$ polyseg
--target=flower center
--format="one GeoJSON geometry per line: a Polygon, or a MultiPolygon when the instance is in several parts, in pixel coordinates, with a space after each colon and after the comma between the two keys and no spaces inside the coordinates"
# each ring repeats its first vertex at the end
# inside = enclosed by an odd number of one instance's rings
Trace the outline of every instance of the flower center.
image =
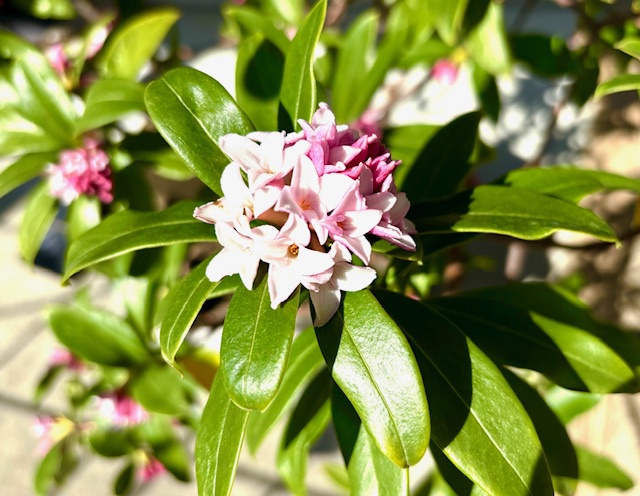
{"type": "Polygon", "coordinates": [[[312,209],[310,204],[306,199],[302,199],[298,204],[301,209],[305,211],[312,209]]]}
{"type": "Polygon", "coordinates": [[[292,244],[288,247],[288,251],[291,256],[296,257],[297,257],[299,253],[299,249],[298,245],[294,244],[292,244]]]}

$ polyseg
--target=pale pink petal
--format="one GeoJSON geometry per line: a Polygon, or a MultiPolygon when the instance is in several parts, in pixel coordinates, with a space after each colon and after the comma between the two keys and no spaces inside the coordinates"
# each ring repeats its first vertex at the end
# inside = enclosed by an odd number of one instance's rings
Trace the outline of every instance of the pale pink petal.
{"type": "Polygon", "coordinates": [[[268,285],[271,302],[271,308],[275,309],[281,303],[289,297],[300,283],[300,278],[295,268],[287,264],[279,264],[273,263],[269,265],[268,280],[268,285]]]}
{"type": "Polygon", "coordinates": [[[369,286],[377,276],[376,271],[369,267],[365,267],[355,266],[345,262],[335,264],[332,281],[338,289],[345,291],[358,291],[369,286]]]}
{"type": "Polygon", "coordinates": [[[369,209],[368,210],[352,211],[344,214],[345,220],[343,223],[343,229],[351,237],[357,237],[365,235],[373,229],[380,221],[382,217],[382,211],[369,209]]]}
{"type": "Polygon", "coordinates": [[[327,323],[331,319],[338,309],[339,307],[341,296],[340,290],[336,288],[333,284],[327,283],[319,288],[318,291],[310,291],[309,294],[315,312],[314,325],[316,327],[320,327],[327,323]]]}
{"type": "Polygon", "coordinates": [[[247,173],[252,170],[261,169],[260,152],[260,146],[256,143],[246,137],[235,134],[228,134],[219,138],[219,144],[222,151],[241,167],[247,173]]]}
{"type": "Polygon", "coordinates": [[[256,257],[253,257],[246,252],[228,248],[223,248],[211,261],[207,267],[206,272],[206,277],[211,281],[216,282],[221,280],[227,276],[244,272],[246,279],[242,279],[247,289],[252,289],[253,279],[249,280],[249,276],[253,265],[257,266],[260,260],[256,257]],[[244,269],[245,264],[248,268],[244,269]]]}
{"type": "Polygon", "coordinates": [[[334,210],[338,205],[349,189],[354,187],[355,181],[349,177],[341,174],[324,174],[320,179],[320,199],[328,211],[334,210]]]}

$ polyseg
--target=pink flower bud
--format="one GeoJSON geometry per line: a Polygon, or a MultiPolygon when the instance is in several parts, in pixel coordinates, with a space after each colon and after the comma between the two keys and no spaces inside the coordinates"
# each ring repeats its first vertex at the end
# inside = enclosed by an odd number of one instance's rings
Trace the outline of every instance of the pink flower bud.
{"type": "Polygon", "coordinates": [[[443,85],[451,85],[455,83],[458,77],[459,71],[458,66],[448,59],[439,59],[433,66],[431,70],[431,76],[438,82],[443,85]]]}
{"type": "Polygon", "coordinates": [[[56,43],[46,48],[44,53],[52,68],[59,74],[64,75],[66,70],[70,67],[70,62],[68,57],[64,49],[64,45],[61,43],[56,43]]]}

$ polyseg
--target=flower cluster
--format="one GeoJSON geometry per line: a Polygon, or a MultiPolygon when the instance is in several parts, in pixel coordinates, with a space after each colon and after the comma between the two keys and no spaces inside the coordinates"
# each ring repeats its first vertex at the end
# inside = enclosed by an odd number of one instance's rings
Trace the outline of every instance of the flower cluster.
{"type": "Polygon", "coordinates": [[[109,167],[109,158],[105,152],[99,148],[98,144],[95,140],[86,139],[83,148],[63,151],[60,155],[59,163],[49,165],[46,171],[49,181],[49,189],[52,196],[59,199],[64,205],[68,205],[81,195],[97,196],[102,203],[109,203],[113,200],[111,171],[109,167]]]}
{"type": "Polygon", "coordinates": [[[400,162],[391,159],[390,154],[376,135],[360,135],[346,125],[336,125],[335,117],[326,104],[320,104],[310,123],[300,120],[302,131],[298,133],[251,133],[247,137],[231,134],[220,138],[220,146],[233,161],[222,171],[221,184],[224,197],[197,208],[193,214],[197,219],[214,224],[218,240],[223,248],[207,267],[207,277],[214,282],[228,275],[239,274],[245,286],[251,290],[260,261],[268,263],[268,288],[273,309],[287,299],[300,283],[309,290],[315,313],[315,326],[328,322],[338,308],[342,291],[357,291],[368,286],[377,275],[369,266],[372,248],[367,235],[375,235],[408,250],[415,250],[415,244],[410,235],[416,231],[405,217],[410,207],[406,195],[397,191],[391,174],[400,162]],[[356,255],[366,266],[352,265],[352,255],[356,255]]]}

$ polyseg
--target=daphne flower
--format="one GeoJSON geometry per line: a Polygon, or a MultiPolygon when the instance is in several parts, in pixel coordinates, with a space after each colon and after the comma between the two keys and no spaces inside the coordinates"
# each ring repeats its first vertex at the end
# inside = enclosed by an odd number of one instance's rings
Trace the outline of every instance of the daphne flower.
{"type": "Polygon", "coordinates": [[[70,61],[68,56],[62,43],[55,43],[45,49],[44,54],[49,63],[56,73],[57,73],[63,77],[66,71],[70,66],[70,61]]]}
{"type": "Polygon", "coordinates": [[[33,423],[32,430],[38,440],[36,451],[39,455],[43,456],[57,443],[73,432],[75,425],[70,419],[63,417],[42,416],[36,418],[33,423]]]}
{"type": "Polygon", "coordinates": [[[58,164],[50,164],[45,171],[49,181],[50,192],[52,196],[59,199],[64,205],[68,205],[81,195],[97,196],[102,203],[109,203],[113,200],[111,172],[109,165],[109,158],[105,152],[99,148],[96,142],[92,140],[86,140],[83,148],[62,151],[58,164]]]}
{"type": "Polygon", "coordinates": [[[442,85],[450,86],[455,83],[458,77],[459,70],[457,65],[449,59],[441,59],[436,61],[431,70],[431,76],[442,85]]]}
{"type": "Polygon", "coordinates": [[[79,371],[83,369],[84,365],[82,361],[72,353],[68,350],[64,348],[56,348],[51,354],[49,358],[49,365],[52,367],[62,367],[67,368],[72,371],[79,371]]]}
{"type": "Polygon", "coordinates": [[[158,460],[154,457],[145,454],[145,459],[142,465],[137,472],[138,477],[141,483],[146,483],[150,481],[167,472],[167,470],[163,464],[158,460]]]}
{"type": "Polygon", "coordinates": [[[113,425],[122,427],[127,426],[140,424],[149,420],[149,413],[139,404],[130,397],[120,392],[116,392],[99,398],[99,412],[101,416],[109,421],[113,425]]]}

